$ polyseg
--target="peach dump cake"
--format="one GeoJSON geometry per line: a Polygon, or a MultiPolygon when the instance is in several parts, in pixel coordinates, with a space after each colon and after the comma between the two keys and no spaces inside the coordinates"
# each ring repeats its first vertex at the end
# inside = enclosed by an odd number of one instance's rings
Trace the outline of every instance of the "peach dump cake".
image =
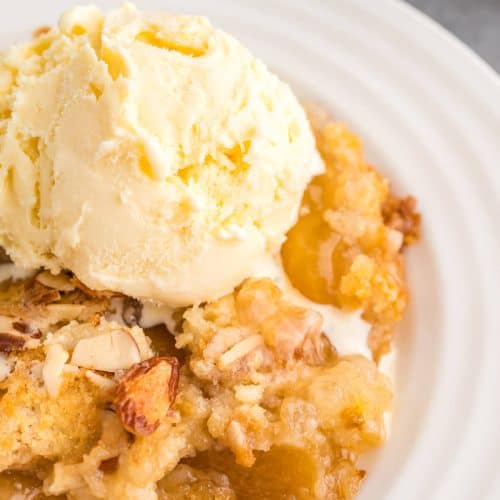
{"type": "Polygon", "coordinates": [[[356,495],[366,473],[358,463],[360,456],[384,443],[393,396],[390,378],[379,369],[379,362],[391,351],[392,334],[408,303],[402,250],[419,238],[419,218],[413,197],[399,198],[390,191],[389,182],[365,161],[359,138],[315,109],[306,114],[289,88],[230,36],[214,28],[203,18],[140,13],[130,3],[104,16],[96,7],[77,7],[64,14],[55,28],[39,30],[34,39],[0,54],[0,287],[0,499],[64,499],[350,499],[356,495]]]}

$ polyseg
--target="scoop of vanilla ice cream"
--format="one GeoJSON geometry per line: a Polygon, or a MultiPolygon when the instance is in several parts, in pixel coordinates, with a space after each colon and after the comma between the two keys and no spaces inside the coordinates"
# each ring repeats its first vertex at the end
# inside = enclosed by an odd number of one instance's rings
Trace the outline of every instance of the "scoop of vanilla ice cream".
{"type": "Polygon", "coordinates": [[[288,228],[294,223],[303,191],[310,178],[322,168],[305,114],[290,89],[232,37],[212,27],[205,18],[140,13],[129,3],[105,16],[96,7],[78,7],[63,15],[57,27],[26,44],[11,48],[0,56],[0,241],[16,264],[29,268],[43,266],[55,272],[63,268],[71,270],[85,285],[95,289],[112,289],[131,295],[180,306],[211,299],[226,293],[248,276],[256,261],[279,247],[288,228]]]}

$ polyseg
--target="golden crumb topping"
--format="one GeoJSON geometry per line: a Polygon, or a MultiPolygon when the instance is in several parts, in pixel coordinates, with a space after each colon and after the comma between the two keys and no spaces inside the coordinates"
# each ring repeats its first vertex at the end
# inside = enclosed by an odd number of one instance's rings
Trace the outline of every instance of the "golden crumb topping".
{"type": "Polygon", "coordinates": [[[410,197],[399,199],[390,194],[389,184],[364,158],[361,141],[342,124],[329,122],[325,125],[312,115],[318,148],[325,162],[327,172],[314,178],[306,190],[302,203],[301,214],[297,223],[289,232],[282,250],[283,264],[294,286],[310,299],[320,303],[329,303],[346,310],[363,309],[363,318],[373,325],[369,344],[376,359],[390,350],[390,342],[395,324],[400,320],[407,305],[407,295],[401,251],[403,246],[412,243],[418,238],[420,218],[416,211],[415,200],[410,197]]]}

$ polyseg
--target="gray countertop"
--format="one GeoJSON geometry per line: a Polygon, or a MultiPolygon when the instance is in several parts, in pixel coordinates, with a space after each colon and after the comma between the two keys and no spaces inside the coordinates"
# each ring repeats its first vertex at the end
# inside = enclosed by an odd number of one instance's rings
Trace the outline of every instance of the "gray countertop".
{"type": "Polygon", "coordinates": [[[463,41],[500,73],[500,0],[406,0],[411,4],[428,15],[441,24],[463,41]]]}

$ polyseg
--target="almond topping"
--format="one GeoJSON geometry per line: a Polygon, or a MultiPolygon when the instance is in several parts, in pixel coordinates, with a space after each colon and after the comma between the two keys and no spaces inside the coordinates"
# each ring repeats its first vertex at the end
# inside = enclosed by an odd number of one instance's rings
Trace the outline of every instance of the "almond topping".
{"type": "Polygon", "coordinates": [[[41,333],[39,329],[28,323],[23,321],[15,321],[13,322],[12,323],[12,328],[18,332],[30,335],[30,336],[35,338],[39,338],[41,337],[41,333]]]}
{"type": "Polygon", "coordinates": [[[46,357],[45,363],[42,370],[42,377],[49,396],[53,399],[57,397],[60,389],[65,364],[69,357],[68,352],[59,344],[53,344],[48,347],[46,357]]]}
{"type": "Polygon", "coordinates": [[[21,334],[25,334],[30,336],[34,338],[41,338],[41,332],[32,324],[28,322],[22,321],[12,317],[0,316],[0,332],[6,334],[10,334],[17,337],[21,334]]]}
{"type": "Polygon", "coordinates": [[[45,287],[61,291],[62,292],[69,292],[74,291],[76,287],[74,283],[72,283],[71,279],[66,273],[62,273],[55,275],[47,271],[43,271],[36,276],[35,280],[45,286],[45,287]]]}
{"type": "Polygon", "coordinates": [[[25,344],[25,339],[21,336],[16,335],[9,333],[0,333],[0,352],[9,353],[13,351],[22,349],[25,344]]]}
{"type": "Polygon", "coordinates": [[[40,282],[36,281],[30,286],[26,288],[24,299],[25,306],[39,305],[48,304],[60,300],[61,296],[58,290],[44,286],[40,282]]]}
{"type": "Polygon", "coordinates": [[[71,361],[72,364],[86,368],[108,372],[114,372],[120,369],[126,369],[141,361],[140,351],[136,341],[130,333],[124,329],[96,336],[79,340],[74,349],[71,361]]]}
{"type": "Polygon", "coordinates": [[[220,369],[224,369],[236,361],[242,358],[259,346],[263,344],[263,338],[259,335],[252,335],[239,342],[223,354],[219,359],[217,364],[220,369]]]}
{"type": "Polygon", "coordinates": [[[179,376],[179,361],[174,357],[154,357],[132,366],[120,381],[115,400],[116,411],[125,429],[136,435],[147,435],[153,433],[159,425],[161,419],[165,417],[174,401],[176,396],[179,376]]]}
{"type": "Polygon", "coordinates": [[[46,309],[50,316],[51,322],[56,323],[60,321],[69,321],[77,319],[85,310],[85,305],[68,303],[58,303],[56,304],[51,304],[46,306],[46,309]]]}

